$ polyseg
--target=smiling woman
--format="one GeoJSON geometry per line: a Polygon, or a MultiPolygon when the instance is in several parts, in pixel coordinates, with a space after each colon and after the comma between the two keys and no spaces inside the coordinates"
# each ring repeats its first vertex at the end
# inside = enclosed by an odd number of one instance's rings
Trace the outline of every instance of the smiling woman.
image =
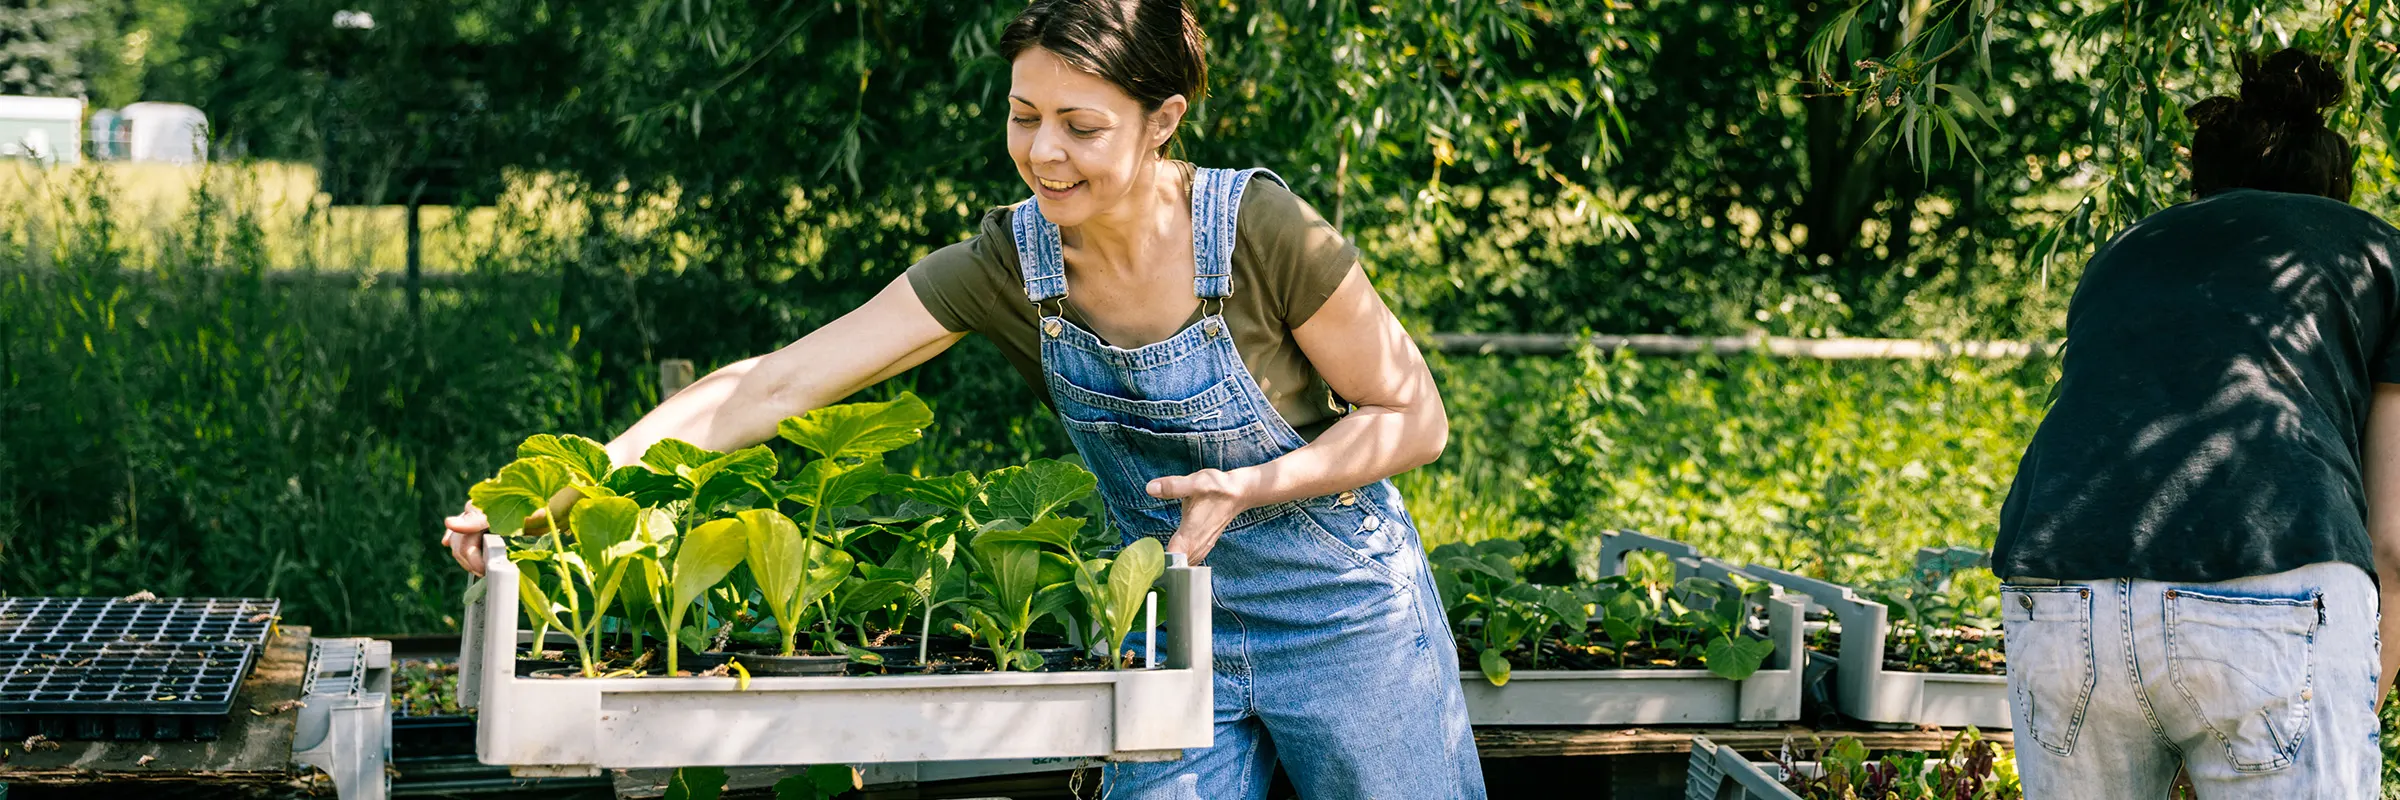
{"type": "MultiPolygon", "coordinates": [[[[1111,765],[1108,793],[1125,798],[1262,798],[1279,759],[1306,797],[1482,798],[1485,793],[1443,612],[1414,522],[1389,478],[1434,460],[1447,444],[1448,418],[1422,355],[1369,283],[1354,248],[1268,170],[1201,168],[1166,157],[1186,112],[1206,89],[1205,42],[1182,0],[1037,0],[1005,28],[999,50],[1012,63],[1005,145],[1032,198],[987,213],[977,236],[929,255],[865,305],[779,351],[726,366],[673,396],[606,446],[610,461],[626,465],[666,437],[729,452],[773,437],[778,421],[824,406],[922,363],[972,332],[991,338],[1056,413],[1094,474],[1114,526],[1130,543],[1146,536],[1214,569],[1215,746],[1169,762],[1111,765]],[[1352,685],[1377,686],[1377,702],[1357,703],[1352,685]]],[[[449,536],[453,551],[469,570],[481,565],[480,536],[449,536]]],[[[471,506],[448,525],[456,533],[481,533],[486,520],[471,506]]],[[[554,498],[548,517],[561,517],[575,496],[554,498]]]]}

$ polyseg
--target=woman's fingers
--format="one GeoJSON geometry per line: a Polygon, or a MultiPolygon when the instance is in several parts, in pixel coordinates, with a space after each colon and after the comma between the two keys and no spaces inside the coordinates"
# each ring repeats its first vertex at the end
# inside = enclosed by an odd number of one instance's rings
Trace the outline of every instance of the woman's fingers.
{"type": "Polygon", "coordinates": [[[472,504],[467,503],[460,514],[446,518],[443,540],[462,569],[479,576],[484,573],[483,560],[483,535],[490,527],[484,514],[472,504]]]}

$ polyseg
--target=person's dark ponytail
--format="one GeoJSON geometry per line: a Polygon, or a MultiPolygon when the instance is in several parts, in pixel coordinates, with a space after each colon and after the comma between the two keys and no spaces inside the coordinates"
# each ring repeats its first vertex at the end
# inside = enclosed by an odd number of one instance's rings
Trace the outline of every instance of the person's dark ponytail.
{"type": "Polygon", "coordinates": [[[2191,155],[2193,190],[2196,197],[2241,188],[2319,195],[2348,202],[2352,188],[2353,153],[2348,141],[2326,126],[2325,111],[2342,102],[2346,81],[2329,60],[2294,47],[2263,57],[2245,53],[2239,62],[2242,81],[2239,97],[2213,97],[2192,105],[2185,113],[2196,129],[2191,155]]]}

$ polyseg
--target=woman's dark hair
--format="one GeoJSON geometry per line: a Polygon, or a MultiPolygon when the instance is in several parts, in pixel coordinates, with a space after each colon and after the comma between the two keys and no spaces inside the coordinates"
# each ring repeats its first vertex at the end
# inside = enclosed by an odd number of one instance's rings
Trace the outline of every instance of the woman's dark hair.
{"type": "Polygon", "coordinates": [[[2341,101],[2347,83],[2328,59],[2294,47],[2263,57],[2244,53],[2240,59],[2241,86],[2238,97],[2213,97],[2190,106],[2185,117],[2197,127],[2191,150],[2193,191],[2196,197],[2239,188],[2319,195],[2348,202],[2352,189],[2353,152],[2345,138],[2326,126],[2324,112],[2341,101]]]}
{"type": "Polygon", "coordinates": [[[1195,106],[1206,95],[1207,75],[1204,38],[1185,0],[1035,0],[1006,26],[1000,38],[1000,54],[1011,63],[1027,50],[1036,47],[1047,50],[1074,67],[1106,79],[1137,99],[1145,112],[1154,111],[1168,98],[1181,94],[1195,106]]]}

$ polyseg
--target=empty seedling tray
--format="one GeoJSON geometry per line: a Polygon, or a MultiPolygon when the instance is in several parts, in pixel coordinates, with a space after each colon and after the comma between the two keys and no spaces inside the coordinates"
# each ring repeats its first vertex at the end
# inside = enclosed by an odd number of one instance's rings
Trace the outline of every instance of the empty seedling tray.
{"type": "Polygon", "coordinates": [[[237,691],[272,628],[278,601],[259,599],[187,598],[135,601],[100,598],[0,598],[0,740],[40,734],[55,739],[213,739],[219,734],[237,691]]]}

